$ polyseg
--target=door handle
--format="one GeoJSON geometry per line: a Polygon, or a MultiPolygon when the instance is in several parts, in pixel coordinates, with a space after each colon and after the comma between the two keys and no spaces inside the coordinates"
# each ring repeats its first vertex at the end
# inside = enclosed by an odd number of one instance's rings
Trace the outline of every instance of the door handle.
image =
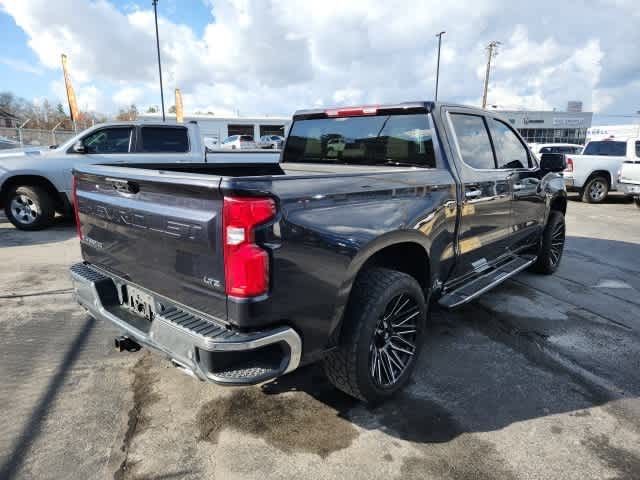
{"type": "Polygon", "coordinates": [[[466,190],[465,193],[465,197],[468,198],[476,198],[481,196],[483,191],[475,189],[473,190],[466,190]]]}
{"type": "Polygon", "coordinates": [[[520,183],[516,183],[514,184],[513,185],[513,190],[516,191],[523,190],[525,187],[526,186],[520,183]]]}

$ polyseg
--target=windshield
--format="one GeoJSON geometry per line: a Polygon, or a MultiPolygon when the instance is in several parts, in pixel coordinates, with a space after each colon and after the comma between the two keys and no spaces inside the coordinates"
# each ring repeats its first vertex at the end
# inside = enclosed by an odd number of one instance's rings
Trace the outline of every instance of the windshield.
{"type": "Polygon", "coordinates": [[[588,143],[583,152],[583,155],[591,155],[614,156],[626,156],[626,142],[616,141],[593,141],[588,143]]]}
{"type": "Polygon", "coordinates": [[[435,168],[436,164],[432,139],[433,131],[428,117],[424,114],[399,115],[395,114],[357,117],[306,119],[295,121],[292,126],[283,157],[283,162],[322,163],[365,165],[388,165],[415,166],[435,168]]]}

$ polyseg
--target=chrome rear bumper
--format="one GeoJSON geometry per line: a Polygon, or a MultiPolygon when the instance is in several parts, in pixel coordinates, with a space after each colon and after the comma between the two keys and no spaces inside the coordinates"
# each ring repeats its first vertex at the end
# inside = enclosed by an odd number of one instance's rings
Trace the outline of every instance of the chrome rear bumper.
{"type": "Polygon", "coordinates": [[[112,278],[100,270],[87,264],[79,263],[71,267],[70,271],[76,299],[94,318],[111,322],[140,344],[163,354],[188,373],[202,380],[222,384],[257,384],[292,371],[299,366],[302,348],[300,336],[291,328],[285,326],[267,330],[246,333],[232,330],[224,324],[172,305],[156,315],[152,322],[133,316],[120,306],[119,280],[112,278]],[[240,359],[234,360],[234,354],[240,359]]]}

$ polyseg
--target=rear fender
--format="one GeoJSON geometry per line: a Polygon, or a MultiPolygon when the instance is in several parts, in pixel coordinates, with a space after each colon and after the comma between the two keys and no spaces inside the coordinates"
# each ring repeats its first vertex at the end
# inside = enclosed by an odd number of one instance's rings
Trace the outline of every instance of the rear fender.
{"type": "MultiPolygon", "coordinates": [[[[430,239],[420,232],[413,230],[400,230],[385,234],[373,240],[361,248],[352,260],[348,267],[345,278],[339,290],[333,315],[330,328],[332,342],[335,342],[339,337],[342,320],[355,280],[365,264],[377,253],[390,246],[406,243],[416,244],[423,248],[429,260],[430,259],[431,243],[430,239]]],[[[432,284],[432,279],[434,270],[429,262],[427,266],[429,273],[428,285],[432,284]]]]}

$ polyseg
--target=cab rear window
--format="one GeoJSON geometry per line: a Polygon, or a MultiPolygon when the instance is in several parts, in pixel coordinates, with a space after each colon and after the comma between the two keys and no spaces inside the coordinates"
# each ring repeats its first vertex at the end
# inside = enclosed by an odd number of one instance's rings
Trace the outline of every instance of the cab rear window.
{"type": "Polygon", "coordinates": [[[355,116],[351,117],[302,119],[295,121],[292,126],[283,156],[283,162],[319,163],[361,165],[417,166],[431,168],[435,168],[436,164],[433,142],[433,130],[426,114],[409,114],[403,115],[393,114],[389,115],[355,116]]]}
{"type": "Polygon", "coordinates": [[[616,141],[608,141],[592,141],[588,143],[584,150],[583,155],[591,155],[614,156],[626,156],[626,142],[616,141]]]}

